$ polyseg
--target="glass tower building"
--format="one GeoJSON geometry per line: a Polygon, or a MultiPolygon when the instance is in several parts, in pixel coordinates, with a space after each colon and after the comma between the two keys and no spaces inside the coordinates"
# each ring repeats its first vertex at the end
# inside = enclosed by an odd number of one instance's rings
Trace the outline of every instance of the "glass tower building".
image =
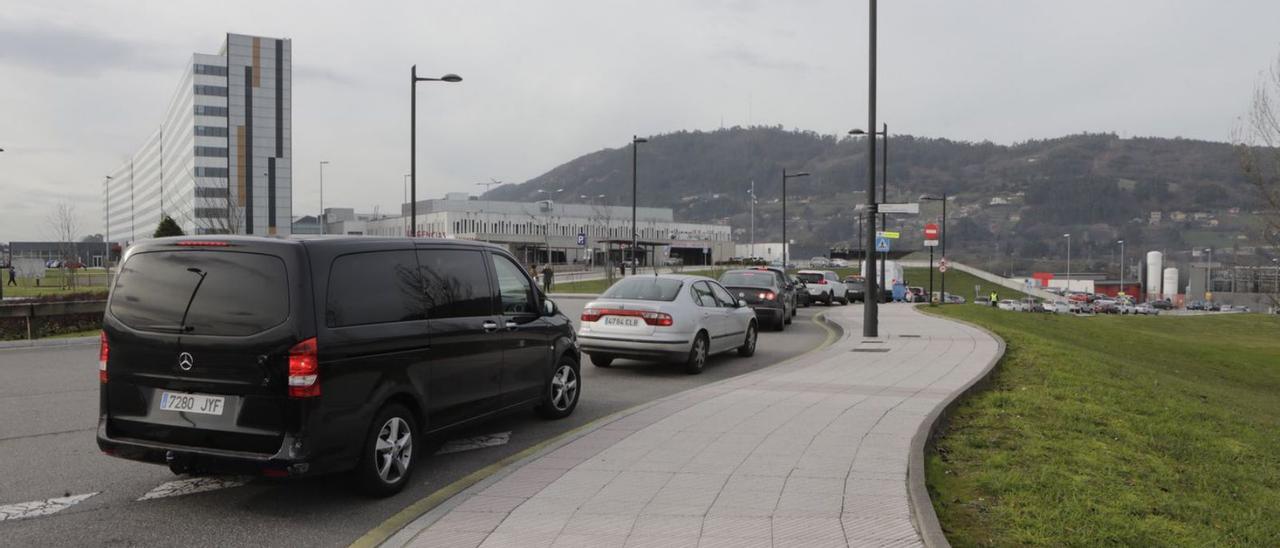
{"type": "Polygon", "coordinates": [[[189,234],[290,234],[291,214],[291,40],[228,33],[219,54],[193,54],[158,128],[145,139],[143,146],[104,180],[104,209],[108,240],[126,243],[151,237],[163,216],[170,216],[189,234]]]}

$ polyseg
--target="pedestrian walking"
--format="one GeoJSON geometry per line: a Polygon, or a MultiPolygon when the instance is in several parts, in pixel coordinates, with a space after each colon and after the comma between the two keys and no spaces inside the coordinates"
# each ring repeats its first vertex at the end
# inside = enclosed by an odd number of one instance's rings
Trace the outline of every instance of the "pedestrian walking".
{"type": "Polygon", "coordinates": [[[552,290],[554,279],[554,271],[550,263],[544,266],[542,273],[543,287],[544,294],[549,294],[552,290]]]}
{"type": "Polygon", "coordinates": [[[11,264],[8,268],[8,280],[7,285],[12,286],[16,286],[16,269],[11,264]]]}

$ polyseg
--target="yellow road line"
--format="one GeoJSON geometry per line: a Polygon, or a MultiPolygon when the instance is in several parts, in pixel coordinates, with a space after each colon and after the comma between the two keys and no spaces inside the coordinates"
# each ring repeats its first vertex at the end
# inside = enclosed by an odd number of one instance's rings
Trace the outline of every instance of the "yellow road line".
{"type": "MultiPolygon", "coordinates": [[[[655,402],[647,402],[608,415],[594,420],[536,444],[467,475],[413,503],[369,531],[351,544],[351,548],[374,548],[387,540],[413,521],[429,512],[443,502],[505,468],[538,452],[549,446],[564,440],[599,424],[611,421],[620,416],[632,413],[639,408],[649,405],[655,402]]],[[[811,321],[823,329],[828,335],[820,345],[784,361],[793,360],[826,347],[833,343],[839,334],[823,320],[825,312],[814,314],[811,321]]]]}

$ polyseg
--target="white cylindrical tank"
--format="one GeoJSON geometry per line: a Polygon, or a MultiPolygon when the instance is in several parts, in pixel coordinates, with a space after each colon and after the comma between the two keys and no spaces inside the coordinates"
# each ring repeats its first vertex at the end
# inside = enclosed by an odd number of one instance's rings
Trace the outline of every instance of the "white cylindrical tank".
{"type": "Polygon", "coordinates": [[[1170,267],[1163,270],[1163,289],[1162,294],[1163,298],[1172,301],[1176,296],[1178,292],[1179,276],[1178,268],[1170,267]]]}
{"type": "Polygon", "coordinates": [[[1146,254],[1147,271],[1146,284],[1145,290],[1148,301],[1160,299],[1162,294],[1163,254],[1158,251],[1151,251],[1146,254]]]}

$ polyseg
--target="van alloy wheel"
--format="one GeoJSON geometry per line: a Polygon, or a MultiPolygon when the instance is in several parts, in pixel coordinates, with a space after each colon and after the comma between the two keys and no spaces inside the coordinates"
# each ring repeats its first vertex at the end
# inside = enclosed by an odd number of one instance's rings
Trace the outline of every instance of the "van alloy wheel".
{"type": "Polygon", "coordinates": [[[550,403],[557,410],[562,412],[570,408],[577,398],[578,394],[578,377],[572,366],[568,364],[561,364],[551,382],[551,396],[550,403]]]}
{"type": "Polygon", "coordinates": [[[411,465],[413,443],[411,429],[406,421],[400,417],[392,416],[380,429],[374,449],[374,462],[379,477],[385,484],[394,484],[401,481],[411,465]]]}

